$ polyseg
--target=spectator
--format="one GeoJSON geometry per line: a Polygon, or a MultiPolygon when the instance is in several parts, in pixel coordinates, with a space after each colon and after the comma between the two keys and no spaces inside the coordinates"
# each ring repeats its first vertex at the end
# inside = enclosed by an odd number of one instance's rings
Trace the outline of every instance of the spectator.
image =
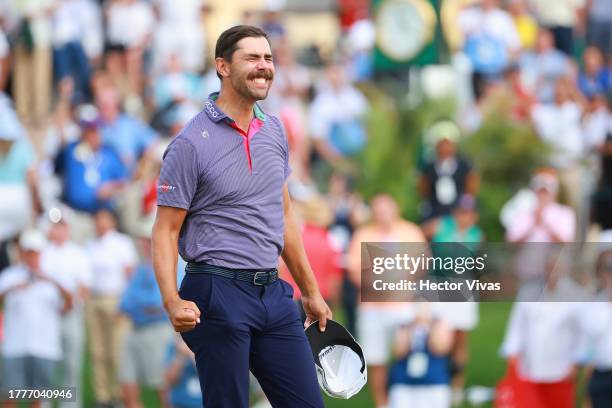
{"type": "Polygon", "coordinates": [[[558,80],[569,75],[571,70],[570,60],[561,52],[554,48],[554,40],[551,32],[544,29],[540,29],[537,36],[535,51],[523,53],[520,59],[520,65],[525,84],[532,94],[534,94],[541,103],[549,103],[554,100],[555,92],[555,87],[558,80]]]}
{"type": "Polygon", "coordinates": [[[531,111],[533,106],[536,101],[534,97],[524,84],[524,80],[518,64],[512,64],[504,73],[504,77],[507,86],[512,98],[512,103],[510,115],[510,119],[518,123],[522,123],[529,122],[531,118],[531,111]]]}
{"type": "Polygon", "coordinates": [[[572,208],[557,203],[557,195],[559,188],[559,183],[557,173],[553,168],[542,168],[535,173],[531,181],[531,191],[535,196],[535,200],[530,200],[526,203],[512,210],[508,207],[507,219],[512,219],[512,223],[506,223],[506,239],[510,242],[538,242],[543,243],[552,242],[561,243],[572,242],[575,238],[575,214],[572,208]]]}
{"type": "Polygon", "coordinates": [[[441,121],[431,127],[426,136],[426,144],[434,148],[433,157],[423,166],[419,179],[419,191],[423,200],[421,214],[424,220],[449,214],[455,206],[462,195],[467,194],[475,195],[478,188],[478,178],[470,163],[457,153],[456,145],[460,136],[458,127],[451,122],[441,121]]]}
{"type": "MultiPolygon", "coordinates": [[[[296,214],[302,222],[302,238],[306,254],[324,299],[331,308],[339,304],[342,278],[342,270],[340,266],[341,258],[341,248],[327,229],[333,220],[333,214],[323,198],[316,195],[301,201],[295,201],[296,214]]],[[[294,296],[297,300],[301,299],[301,293],[285,265],[283,265],[283,278],[289,282],[294,289],[294,296]]],[[[306,317],[304,313],[302,317],[304,321],[306,317]]],[[[300,307],[300,312],[304,310],[300,307]]]]}
{"type": "MultiPolygon", "coordinates": [[[[339,173],[334,173],[329,181],[328,192],[326,196],[329,205],[334,215],[334,219],[330,228],[330,233],[334,236],[334,240],[339,243],[343,254],[342,268],[347,272],[346,257],[354,230],[366,220],[369,216],[369,210],[359,194],[355,192],[350,176],[339,173]]],[[[348,273],[344,273],[342,293],[342,305],[344,309],[347,329],[352,333],[356,333],[356,316],[358,296],[359,289],[355,285],[350,278],[348,273]]]]}
{"type": "Polygon", "coordinates": [[[120,379],[124,403],[126,408],[137,408],[142,406],[140,399],[140,387],[144,386],[157,391],[159,399],[165,408],[166,390],[164,382],[164,365],[166,352],[171,341],[173,331],[165,312],[153,268],[151,252],[151,238],[152,220],[145,219],[140,222],[138,233],[138,239],[142,260],[136,268],[121,299],[119,310],[128,317],[131,322],[131,328],[125,338],[122,349],[120,371],[120,379]]]}
{"type": "MultiPolygon", "coordinates": [[[[54,385],[54,379],[58,364],[62,357],[61,334],[61,314],[69,310],[71,302],[70,294],[58,283],[44,274],[41,265],[41,252],[47,244],[44,235],[38,230],[25,230],[19,240],[21,262],[2,273],[0,280],[0,297],[4,305],[4,340],[2,344],[3,367],[2,384],[3,396],[8,390],[29,389],[51,389],[54,385]]],[[[4,406],[10,408],[18,406],[14,401],[5,401],[4,406]]],[[[36,401],[33,406],[40,407],[40,401],[36,401]]]]}
{"type": "Polygon", "coordinates": [[[88,59],[83,46],[82,41],[88,29],[81,17],[85,11],[83,0],[62,0],[57,2],[53,17],[53,55],[54,73],[56,82],[64,81],[68,78],[72,79],[74,92],[72,96],[74,101],[83,102],[90,99],[89,85],[90,75],[90,69],[88,59]]]}
{"type": "Polygon", "coordinates": [[[119,302],[128,280],[137,262],[137,254],[131,239],[116,230],[116,222],[112,213],[107,210],[100,210],[95,214],[96,234],[96,239],[87,245],[88,256],[93,264],[94,277],[92,287],[92,294],[86,305],[87,320],[89,335],[89,344],[92,360],[93,386],[97,404],[107,405],[120,401],[121,395],[118,380],[118,370],[120,362],[120,355],[127,321],[119,314],[119,302]]]}
{"type": "Polygon", "coordinates": [[[572,55],[574,42],[575,31],[582,22],[583,14],[586,0],[530,0],[530,4],[540,25],[550,30],[553,34],[556,48],[568,55],[572,55]]]}
{"type": "Polygon", "coordinates": [[[601,165],[599,185],[593,197],[593,221],[599,225],[604,230],[612,230],[612,134],[607,133],[605,142],[597,150],[601,152],[601,165]]]}
{"type": "Polygon", "coordinates": [[[395,361],[390,369],[389,376],[389,408],[447,408],[451,406],[450,369],[450,354],[453,343],[453,331],[444,321],[435,319],[429,310],[430,304],[422,303],[412,324],[398,327],[395,336],[394,353],[395,361]]]}
{"type": "Polygon", "coordinates": [[[202,407],[202,396],[196,367],[194,354],[180,337],[176,336],[174,342],[169,349],[167,366],[165,375],[166,383],[169,388],[169,398],[172,408],[198,408],[202,407]]]}
{"type": "MultiPolygon", "coordinates": [[[[463,390],[465,383],[465,368],[469,361],[469,333],[478,325],[478,304],[472,301],[464,301],[455,303],[440,302],[433,305],[436,316],[447,322],[453,331],[453,340],[450,355],[452,382],[452,405],[460,405],[463,399],[463,390]]],[[[484,234],[477,224],[478,216],[474,197],[466,194],[461,197],[452,214],[430,220],[423,225],[423,230],[427,238],[434,243],[471,243],[476,245],[466,247],[468,251],[475,251],[484,239],[484,234]]],[[[450,251],[450,256],[457,256],[455,248],[439,246],[432,248],[433,253],[450,251]]]]}
{"type": "Polygon", "coordinates": [[[430,220],[422,226],[425,236],[433,242],[449,242],[478,243],[482,242],[484,238],[482,230],[477,226],[478,218],[478,214],[474,197],[466,194],[459,199],[457,205],[453,210],[451,214],[430,220]]]}
{"type": "Polygon", "coordinates": [[[579,300],[582,288],[567,276],[572,264],[571,260],[552,250],[550,254],[539,252],[546,262],[545,279],[526,285],[520,289],[516,302],[513,307],[502,346],[502,355],[508,359],[510,365],[516,367],[521,384],[514,390],[519,401],[526,406],[537,408],[542,407],[569,408],[574,407],[575,387],[575,378],[578,363],[584,358],[585,348],[585,338],[581,331],[581,321],[584,315],[584,309],[579,301],[567,302],[568,299],[579,300]]]}
{"type": "MultiPolygon", "coordinates": [[[[92,284],[93,273],[90,261],[82,247],[70,241],[69,209],[65,208],[61,210],[55,209],[59,212],[59,219],[53,218],[48,235],[49,243],[44,249],[41,255],[41,267],[45,275],[60,283],[72,296],[72,308],[61,318],[61,331],[63,355],[62,362],[62,385],[66,387],[74,387],[75,399],[77,406],[83,406],[82,389],[82,375],[84,359],[85,331],[84,305],[92,284]]],[[[64,402],[60,402],[60,407],[75,407],[75,402],[64,402]]],[[[56,216],[55,212],[51,211],[52,216],[56,216]]]]}
{"type": "Polygon", "coordinates": [[[51,45],[52,37],[51,14],[54,4],[54,0],[25,0],[12,3],[11,9],[15,23],[16,40],[14,56],[13,85],[13,91],[17,112],[26,125],[39,125],[43,123],[50,111],[52,84],[52,54],[51,45]]]}
{"type": "MultiPolygon", "coordinates": [[[[375,407],[383,407],[387,405],[387,370],[386,366],[390,353],[390,348],[393,334],[397,327],[408,322],[411,318],[413,308],[407,303],[360,303],[358,307],[358,337],[363,348],[365,358],[368,363],[368,376],[375,407]]],[[[359,228],[353,236],[347,258],[347,267],[350,278],[356,286],[360,288],[361,276],[361,243],[366,242],[398,242],[425,243],[426,239],[418,226],[400,218],[398,206],[394,199],[384,193],[373,197],[371,204],[373,219],[371,224],[359,228]]]]}
{"type": "Polygon", "coordinates": [[[588,384],[588,390],[592,408],[603,408],[612,406],[612,350],[610,346],[612,342],[612,250],[601,252],[598,258],[598,272],[602,280],[602,290],[595,302],[588,304],[584,317],[583,323],[585,332],[589,338],[593,351],[589,362],[594,368],[588,384]]]}
{"type": "Polygon", "coordinates": [[[189,73],[197,73],[203,69],[206,58],[206,39],[202,19],[207,8],[205,0],[183,0],[179,8],[173,0],[154,0],[153,3],[159,14],[159,23],[155,30],[153,46],[154,64],[154,72],[158,72],[173,55],[177,59],[179,64],[189,73]]]}
{"type": "Polygon", "coordinates": [[[470,60],[474,72],[482,74],[493,75],[499,74],[518,53],[520,49],[520,38],[511,16],[504,10],[499,7],[499,0],[482,0],[475,6],[469,7],[461,11],[458,15],[457,24],[465,39],[464,51],[470,60]]]}
{"type": "Polygon", "coordinates": [[[80,18],[84,27],[87,27],[81,40],[85,52],[89,61],[90,67],[98,67],[102,66],[102,54],[104,50],[104,24],[100,2],[93,0],[80,0],[81,4],[81,13],[80,18]]]}
{"type": "Polygon", "coordinates": [[[580,184],[582,177],[582,170],[581,161],[584,156],[585,144],[581,121],[583,113],[583,107],[586,103],[572,82],[566,79],[562,79],[557,82],[555,93],[555,103],[535,105],[532,111],[532,119],[538,135],[543,141],[550,145],[553,151],[550,160],[551,164],[559,170],[559,178],[566,191],[570,205],[578,212],[582,208],[583,192],[580,184]]]}
{"type": "Polygon", "coordinates": [[[166,66],[153,86],[153,93],[154,103],[157,109],[163,109],[172,104],[178,104],[188,101],[202,101],[206,98],[201,91],[201,80],[197,75],[184,69],[178,54],[170,54],[166,60],[166,66]]]}
{"type": "Polygon", "coordinates": [[[130,98],[130,102],[135,105],[135,109],[139,109],[140,99],[144,87],[143,76],[144,69],[143,62],[143,56],[153,37],[155,17],[151,4],[143,0],[112,0],[106,10],[107,56],[107,67],[117,86],[130,98]]]}
{"type": "Polygon", "coordinates": [[[518,34],[520,39],[522,50],[528,50],[533,49],[536,43],[538,29],[538,25],[532,15],[530,14],[525,0],[510,0],[507,2],[508,6],[508,11],[512,17],[518,34]]]}
{"type": "Polygon", "coordinates": [[[590,154],[598,158],[602,151],[608,133],[610,129],[610,120],[611,118],[607,98],[601,94],[596,94],[588,101],[587,108],[582,119],[582,124],[586,154],[590,154]]]}
{"type": "Polygon", "coordinates": [[[4,92],[9,75],[10,71],[10,47],[4,31],[0,24],[0,94],[4,92]]]}
{"type": "Polygon", "coordinates": [[[6,251],[6,246],[10,240],[17,236],[31,221],[33,210],[39,208],[38,201],[34,151],[16,115],[9,106],[2,106],[4,101],[0,95],[0,196],[8,198],[0,200],[0,268],[8,267],[8,255],[6,251]]]}
{"type": "Polygon", "coordinates": [[[586,41],[588,46],[594,46],[598,48],[603,55],[609,56],[612,52],[612,3],[606,0],[591,0],[587,3],[590,4],[587,15],[588,17],[586,25],[586,41]]]}
{"type": "Polygon", "coordinates": [[[327,83],[319,89],[311,105],[309,122],[315,150],[321,158],[331,164],[337,163],[338,160],[357,153],[363,149],[366,143],[366,130],[362,121],[368,106],[367,100],[359,90],[347,82],[344,68],[338,63],[333,63],[326,68],[326,75],[327,83]],[[340,105],[343,109],[337,109],[340,105]]]}
{"type": "Polygon", "coordinates": [[[88,105],[80,109],[79,113],[82,132],[80,140],[69,144],[61,150],[55,161],[55,169],[62,182],[62,200],[73,209],[76,210],[73,234],[77,240],[82,241],[92,236],[91,214],[101,209],[113,209],[113,196],[118,193],[125,180],[125,172],[123,164],[113,149],[103,143],[100,130],[101,124],[97,111],[94,107],[88,105]]]}
{"type": "Polygon", "coordinates": [[[101,117],[101,132],[104,143],[114,149],[119,155],[129,175],[133,173],[137,165],[140,158],[151,145],[155,141],[156,135],[152,129],[142,122],[126,113],[121,112],[119,102],[119,96],[115,89],[109,88],[101,89],[96,96],[96,104],[99,109],[101,117]]]}
{"type": "Polygon", "coordinates": [[[595,47],[588,47],[583,54],[584,68],[580,73],[578,77],[578,88],[586,98],[591,98],[599,94],[606,95],[610,89],[610,71],[604,64],[604,58],[599,49],[595,47]]]}

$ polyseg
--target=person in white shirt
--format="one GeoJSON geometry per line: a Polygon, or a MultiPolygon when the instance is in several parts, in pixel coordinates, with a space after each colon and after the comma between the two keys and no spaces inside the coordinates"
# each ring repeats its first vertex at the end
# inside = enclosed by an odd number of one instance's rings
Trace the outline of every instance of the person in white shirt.
{"type": "Polygon", "coordinates": [[[588,337],[591,350],[589,362],[593,369],[588,386],[588,390],[592,408],[607,408],[612,406],[612,250],[606,250],[599,255],[597,263],[597,271],[603,288],[593,303],[588,304],[583,317],[583,329],[588,337]]]}
{"type": "Polygon", "coordinates": [[[121,347],[126,329],[127,320],[119,315],[118,308],[121,296],[126,286],[129,277],[137,262],[137,254],[134,244],[130,238],[116,230],[116,221],[114,215],[107,210],[101,210],[95,214],[96,238],[86,246],[87,254],[93,266],[93,280],[91,288],[91,295],[86,304],[86,316],[89,333],[89,345],[92,356],[93,370],[93,382],[97,402],[101,404],[110,404],[121,399],[120,390],[118,379],[118,371],[121,347]]]}
{"type": "Polygon", "coordinates": [[[107,65],[109,72],[117,85],[126,85],[128,95],[136,97],[142,94],[143,86],[143,56],[145,51],[149,46],[153,37],[155,22],[155,17],[153,9],[149,2],[141,0],[113,0],[106,10],[107,56],[107,65]]]}
{"type": "Polygon", "coordinates": [[[368,108],[368,103],[364,95],[359,90],[349,83],[343,66],[336,62],[326,68],[326,82],[320,86],[316,96],[311,105],[309,121],[310,131],[316,151],[322,159],[332,164],[345,157],[356,153],[364,148],[367,138],[364,125],[361,121],[365,115],[368,108]]]}
{"type": "MultiPolygon", "coordinates": [[[[73,301],[73,308],[62,317],[61,327],[63,352],[62,369],[62,384],[67,387],[75,387],[75,399],[77,406],[82,406],[82,389],[81,385],[85,336],[84,302],[92,284],[93,276],[91,264],[83,248],[69,240],[70,234],[70,228],[67,218],[68,209],[64,209],[59,220],[51,225],[48,233],[49,243],[42,252],[41,259],[41,267],[46,275],[59,282],[71,293],[73,301]]],[[[59,407],[75,407],[75,402],[61,402],[59,407]]]]}
{"type": "Polygon", "coordinates": [[[564,78],[557,81],[554,104],[536,104],[532,111],[532,119],[538,135],[541,139],[552,147],[553,151],[550,163],[560,171],[560,180],[567,192],[569,203],[579,214],[585,200],[581,186],[582,174],[581,160],[585,158],[585,140],[581,121],[583,113],[583,107],[586,103],[575,86],[570,80],[564,78]]]}
{"type": "Polygon", "coordinates": [[[512,310],[501,352],[517,369],[517,373],[525,385],[515,390],[518,400],[524,401],[526,397],[538,402],[537,407],[574,408],[575,385],[574,381],[578,366],[584,359],[586,352],[586,338],[582,333],[581,326],[584,310],[582,300],[586,299],[584,290],[567,275],[572,263],[567,254],[554,249],[544,256],[546,260],[545,279],[525,285],[520,290],[512,310]]]}
{"type": "Polygon", "coordinates": [[[190,73],[197,73],[203,68],[206,54],[206,39],[202,19],[206,4],[206,0],[181,0],[181,6],[177,8],[175,0],[153,0],[153,4],[158,10],[160,18],[155,30],[153,45],[154,69],[156,73],[163,69],[170,56],[177,55],[182,66],[190,73]]]}
{"type": "Polygon", "coordinates": [[[521,45],[520,38],[511,16],[508,12],[499,7],[499,0],[482,0],[478,6],[474,7],[469,7],[463,10],[458,14],[457,23],[466,40],[478,37],[485,37],[496,42],[504,48],[508,57],[511,58],[519,52],[521,45]]]}
{"type": "MultiPolygon", "coordinates": [[[[3,391],[19,389],[43,389],[52,387],[57,366],[62,357],[61,336],[61,314],[71,307],[71,296],[63,287],[50,277],[44,275],[41,265],[41,252],[47,244],[44,235],[38,230],[26,230],[21,235],[19,241],[21,263],[5,270],[0,276],[0,300],[3,300],[4,310],[3,332],[5,337],[2,346],[3,365],[2,386],[3,391]]],[[[6,401],[4,407],[16,407],[16,402],[6,401]]],[[[32,406],[40,406],[38,401],[32,406]]]]}

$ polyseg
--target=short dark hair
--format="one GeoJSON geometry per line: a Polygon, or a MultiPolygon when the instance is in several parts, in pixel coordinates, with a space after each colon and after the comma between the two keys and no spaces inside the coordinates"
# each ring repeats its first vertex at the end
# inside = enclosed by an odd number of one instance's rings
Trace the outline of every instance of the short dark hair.
{"type": "MultiPolygon", "coordinates": [[[[269,37],[265,31],[258,27],[247,25],[238,25],[224,31],[219,37],[216,43],[215,52],[215,58],[222,58],[230,62],[232,61],[233,54],[237,49],[237,44],[241,39],[251,37],[263,37],[270,43],[269,37]]],[[[217,77],[221,78],[218,72],[217,77]]]]}

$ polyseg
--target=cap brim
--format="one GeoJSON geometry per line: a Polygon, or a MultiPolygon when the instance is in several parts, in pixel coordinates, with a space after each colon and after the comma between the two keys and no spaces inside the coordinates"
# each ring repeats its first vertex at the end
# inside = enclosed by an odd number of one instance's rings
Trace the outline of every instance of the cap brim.
{"type": "Polygon", "coordinates": [[[340,324],[328,318],[325,332],[320,331],[318,321],[313,322],[305,331],[306,336],[310,344],[314,361],[317,366],[321,367],[321,363],[319,357],[319,353],[328,346],[339,345],[345,346],[351,348],[360,358],[362,362],[361,373],[366,369],[366,364],[363,352],[361,347],[347,329],[340,324]]]}

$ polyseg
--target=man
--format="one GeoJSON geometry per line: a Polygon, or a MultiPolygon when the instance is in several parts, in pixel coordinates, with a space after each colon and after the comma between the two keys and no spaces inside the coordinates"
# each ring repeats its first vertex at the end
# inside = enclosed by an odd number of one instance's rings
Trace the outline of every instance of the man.
{"type": "MultiPolygon", "coordinates": [[[[92,283],[93,275],[91,263],[82,247],[70,240],[69,210],[65,207],[61,212],[61,218],[51,225],[48,232],[49,243],[41,254],[41,266],[46,275],[59,282],[70,292],[73,299],[73,307],[69,312],[63,315],[61,323],[62,343],[64,353],[62,361],[62,384],[67,387],[75,387],[76,406],[83,407],[81,383],[85,341],[85,321],[84,304],[92,283]]],[[[61,401],[59,407],[75,407],[75,402],[69,402],[61,401]]]]}
{"type": "Polygon", "coordinates": [[[427,220],[441,216],[449,215],[465,193],[475,196],[478,190],[478,177],[470,161],[458,153],[457,145],[461,137],[459,129],[454,123],[447,121],[440,121],[432,126],[428,132],[425,141],[434,151],[430,160],[425,163],[421,169],[419,179],[419,191],[423,200],[421,211],[422,219],[427,220]]]}
{"type": "MultiPolygon", "coordinates": [[[[57,366],[62,357],[61,336],[61,314],[69,310],[71,303],[71,294],[51,278],[44,275],[41,266],[41,252],[47,244],[44,235],[38,230],[26,230],[19,238],[20,263],[5,270],[0,276],[0,299],[3,303],[4,319],[3,325],[4,339],[2,345],[2,391],[22,389],[47,389],[52,387],[57,366]]],[[[4,407],[16,407],[17,403],[13,401],[5,401],[4,407]]],[[[40,401],[34,401],[31,407],[40,407],[40,401]]]]}
{"type": "Polygon", "coordinates": [[[163,306],[153,269],[151,251],[151,234],[153,218],[144,218],[139,222],[136,233],[142,259],[136,268],[122,296],[119,308],[121,312],[128,317],[131,322],[131,327],[124,340],[121,353],[121,362],[119,374],[125,408],[140,408],[144,406],[140,400],[140,390],[141,386],[156,390],[162,407],[166,407],[166,388],[164,383],[165,359],[169,345],[173,342],[173,333],[163,306]]]}
{"type": "Polygon", "coordinates": [[[211,94],[203,109],[172,142],[166,151],[160,175],[157,218],[153,231],[154,266],[164,304],[175,330],[179,331],[195,355],[205,407],[248,407],[249,367],[257,378],[272,405],[276,407],[323,407],[310,348],[303,331],[298,310],[292,300],[293,291],[289,284],[277,278],[278,257],[281,253],[302,293],[302,300],[308,324],[318,319],[322,331],[331,313],[320,292],[304,251],[299,229],[294,219],[286,183],[289,174],[287,141],[278,119],[263,113],[255,102],[266,98],[274,76],[274,67],[268,38],[263,30],[250,26],[236,26],[222,33],[217,42],[215,53],[216,71],[222,82],[220,94],[211,94]],[[179,294],[176,281],[177,246],[188,264],[179,294]]]}
{"type": "MultiPolygon", "coordinates": [[[[363,349],[368,366],[368,376],[374,402],[377,408],[387,406],[387,369],[386,365],[390,357],[392,340],[394,333],[398,327],[409,322],[413,317],[413,306],[409,303],[388,302],[361,302],[358,307],[357,325],[358,329],[358,337],[363,349]]],[[[414,243],[426,243],[426,239],[421,230],[418,226],[401,218],[397,202],[390,196],[386,194],[379,194],[372,199],[371,204],[373,218],[372,223],[359,228],[353,236],[347,256],[347,268],[351,281],[360,288],[361,278],[361,244],[365,242],[393,242],[414,243]]],[[[417,248],[425,247],[417,244],[417,248]]]]}
{"type": "Polygon", "coordinates": [[[88,256],[92,263],[93,273],[92,293],[86,305],[86,314],[89,336],[89,343],[92,359],[93,382],[96,400],[99,407],[107,407],[120,400],[121,396],[118,378],[118,370],[120,362],[121,347],[126,331],[128,322],[119,313],[119,305],[121,296],[127,285],[128,279],[137,263],[138,255],[133,243],[129,237],[117,231],[115,216],[109,210],[99,210],[95,216],[96,239],[87,244],[88,256]]]}
{"type": "Polygon", "coordinates": [[[61,179],[62,187],[62,201],[74,210],[72,226],[72,232],[76,242],[83,242],[92,237],[94,227],[91,221],[91,215],[102,209],[110,209],[114,207],[114,198],[124,185],[127,177],[126,170],[115,150],[103,142],[101,131],[102,122],[97,109],[91,105],[85,105],[79,111],[79,120],[82,131],[80,139],[65,146],[55,160],[55,170],[61,179]]]}

